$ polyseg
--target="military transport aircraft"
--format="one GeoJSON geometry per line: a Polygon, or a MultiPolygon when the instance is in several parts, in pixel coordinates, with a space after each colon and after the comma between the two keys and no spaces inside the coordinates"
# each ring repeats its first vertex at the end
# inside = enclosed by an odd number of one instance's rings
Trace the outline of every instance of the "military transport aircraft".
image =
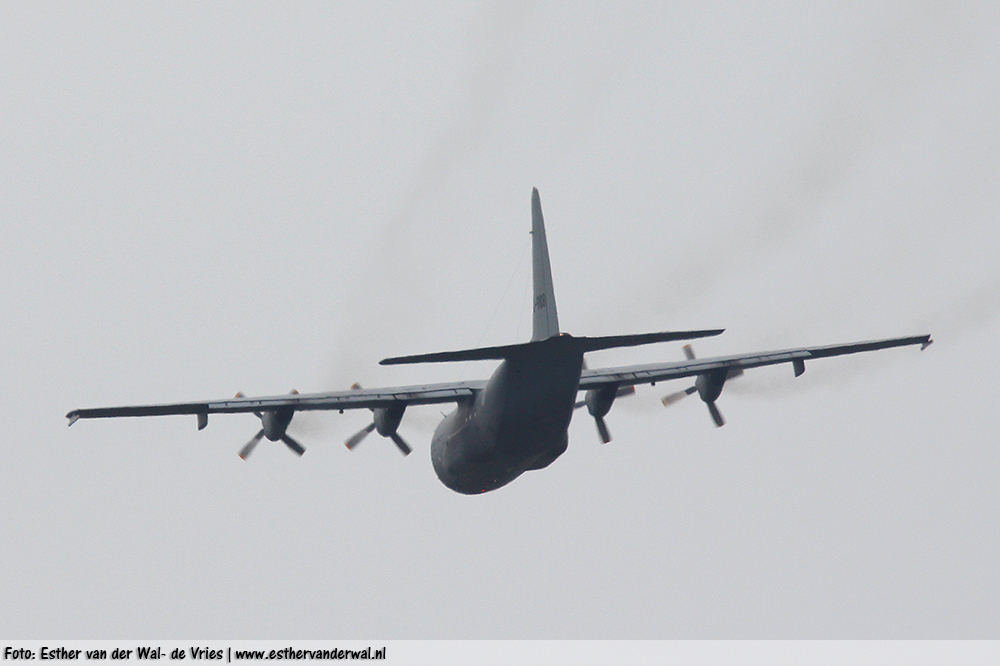
{"type": "Polygon", "coordinates": [[[245,459],[262,438],[282,442],[300,456],[305,449],[285,432],[296,411],[319,410],[372,409],[374,421],[344,443],[352,450],[373,430],[392,440],[405,455],[412,451],[397,431],[407,406],[455,402],[456,408],[437,426],[431,442],[432,465],[443,484],[458,493],[476,494],[500,488],[526,471],[547,467],[568,448],[568,428],[574,409],[585,405],[595,419],[602,442],[611,440],[604,418],[617,397],[634,392],[634,385],[695,376],[694,386],[663,398],[665,405],[695,391],[706,404],[717,427],[725,423],[715,403],[727,380],[750,368],[791,362],[796,377],[804,373],[806,360],[909,345],[928,346],[932,341],[929,335],[697,359],[687,346],[685,361],[595,369],[586,368],[584,354],[591,351],[705,337],[723,333],[718,329],[592,337],[578,337],[560,332],[539,194],[532,190],[533,334],[527,343],[388,358],[379,362],[383,365],[476,360],[500,360],[490,379],[383,388],[354,388],[346,391],[253,398],[237,394],[235,398],[209,401],[74,410],[67,414],[70,425],[82,418],[195,414],[199,431],[207,425],[209,414],[251,412],[259,417],[263,426],[239,453],[245,459]],[[585,392],[583,400],[576,399],[580,390],[585,392]]]}

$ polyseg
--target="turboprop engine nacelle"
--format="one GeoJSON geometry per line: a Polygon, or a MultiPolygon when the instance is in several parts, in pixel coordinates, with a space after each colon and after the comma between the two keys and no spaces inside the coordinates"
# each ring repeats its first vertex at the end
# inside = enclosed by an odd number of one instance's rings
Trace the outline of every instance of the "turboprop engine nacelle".
{"type": "Polygon", "coordinates": [[[720,396],[726,380],[729,374],[729,368],[721,368],[698,376],[696,380],[695,385],[700,397],[707,405],[711,416],[716,426],[719,427],[724,426],[725,422],[714,401],[720,396]]]}
{"type": "MultiPolygon", "coordinates": [[[[406,408],[406,403],[398,402],[386,407],[381,407],[372,409],[374,417],[370,424],[356,433],[345,441],[346,448],[354,450],[371,431],[376,430],[381,436],[390,438],[405,456],[413,450],[398,433],[397,431],[406,408]]],[[[361,389],[360,384],[354,384],[351,389],[361,389]]]]}
{"type": "Polygon", "coordinates": [[[718,399],[721,393],[728,375],[728,368],[721,368],[705,374],[699,375],[696,379],[695,385],[701,399],[707,403],[711,403],[718,399]]]}
{"type": "Polygon", "coordinates": [[[375,427],[378,434],[384,437],[390,437],[395,434],[403,416],[406,407],[405,403],[400,403],[384,408],[377,408],[373,410],[375,427]]]}
{"type": "Polygon", "coordinates": [[[603,443],[611,442],[611,436],[603,417],[610,411],[616,397],[634,394],[635,390],[633,386],[620,386],[616,384],[609,384],[596,389],[591,389],[586,392],[584,401],[575,405],[579,407],[586,404],[589,413],[594,417],[598,432],[603,443]]]}
{"type": "Polygon", "coordinates": [[[288,426],[294,415],[294,409],[290,407],[284,407],[276,410],[265,411],[260,415],[264,435],[271,441],[279,441],[284,437],[288,426]]]}
{"type": "MultiPolygon", "coordinates": [[[[292,451],[298,455],[302,455],[305,450],[298,442],[286,434],[287,428],[294,415],[294,407],[287,406],[261,412],[254,412],[261,420],[262,428],[239,452],[240,457],[246,460],[253,451],[261,439],[265,437],[271,441],[282,441],[292,451]]],[[[199,428],[203,428],[203,421],[207,421],[207,414],[204,419],[199,415],[199,428]]],[[[237,399],[243,397],[242,392],[236,394],[237,399]]],[[[298,391],[292,390],[291,395],[297,395],[298,391]]]]}
{"type": "Polygon", "coordinates": [[[596,389],[588,390],[585,395],[585,401],[589,413],[596,418],[600,418],[606,415],[610,410],[617,395],[617,391],[618,387],[614,385],[609,385],[596,389]]]}

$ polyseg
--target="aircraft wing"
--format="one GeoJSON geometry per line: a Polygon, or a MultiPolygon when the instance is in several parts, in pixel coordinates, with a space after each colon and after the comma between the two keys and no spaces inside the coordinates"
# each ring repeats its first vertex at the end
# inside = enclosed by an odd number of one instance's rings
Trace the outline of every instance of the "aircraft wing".
{"type": "Polygon", "coordinates": [[[794,364],[796,376],[803,373],[805,361],[814,359],[910,345],[921,345],[921,350],[933,342],[929,335],[897,338],[815,347],[810,347],[777,351],[752,353],[672,362],[584,370],[581,375],[579,390],[595,389],[610,385],[628,386],[699,375],[725,368],[734,370],[786,363],[794,364]]]}
{"type": "Polygon", "coordinates": [[[215,413],[263,412],[291,406],[295,411],[316,410],[338,410],[385,407],[396,405],[411,405],[460,402],[471,398],[487,384],[482,380],[383,388],[360,388],[337,392],[302,394],[296,393],[270,397],[238,397],[220,400],[164,404],[83,409],[73,410],[66,415],[71,425],[81,418],[100,418],[192,414],[199,415],[199,419],[215,413]]]}

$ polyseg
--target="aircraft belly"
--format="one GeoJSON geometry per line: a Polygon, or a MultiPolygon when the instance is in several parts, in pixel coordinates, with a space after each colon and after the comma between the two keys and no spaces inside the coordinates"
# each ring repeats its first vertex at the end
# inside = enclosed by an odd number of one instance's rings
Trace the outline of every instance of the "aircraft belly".
{"type": "Polygon", "coordinates": [[[548,363],[541,367],[526,367],[506,361],[497,369],[486,388],[472,404],[460,407],[446,417],[439,426],[432,441],[432,461],[438,477],[448,487],[463,494],[477,494],[501,487],[512,481],[525,471],[546,467],[567,449],[568,441],[567,431],[578,386],[581,356],[566,363],[548,363]]]}

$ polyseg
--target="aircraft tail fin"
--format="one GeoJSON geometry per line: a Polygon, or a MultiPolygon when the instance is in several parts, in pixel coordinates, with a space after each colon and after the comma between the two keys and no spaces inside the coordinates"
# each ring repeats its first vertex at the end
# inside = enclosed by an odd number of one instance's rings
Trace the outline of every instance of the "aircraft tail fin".
{"type": "Polygon", "coordinates": [[[538,190],[533,187],[532,198],[532,228],[533,294],[533,328],[532,341],[544,340],[559,334],[559,327],[543,218],[538,190]]]}
{"type": "Polygon", "coordinates": [[[392,365],[418,363],[513,359],[562,350],[571,353],[583,353],[611,348],[635,346],[668,341],[693,339],[721,334],[722,329],[666,332],[612,336],[590,337],[576,337],[566,334],[560,334],[544,225],[538,190],[533,187],[532,198],[532,235],[534,296],[533,305],[533,332],[531,340],[527,343],[394,357],[381,360],[380,365],[392,365]]]}

